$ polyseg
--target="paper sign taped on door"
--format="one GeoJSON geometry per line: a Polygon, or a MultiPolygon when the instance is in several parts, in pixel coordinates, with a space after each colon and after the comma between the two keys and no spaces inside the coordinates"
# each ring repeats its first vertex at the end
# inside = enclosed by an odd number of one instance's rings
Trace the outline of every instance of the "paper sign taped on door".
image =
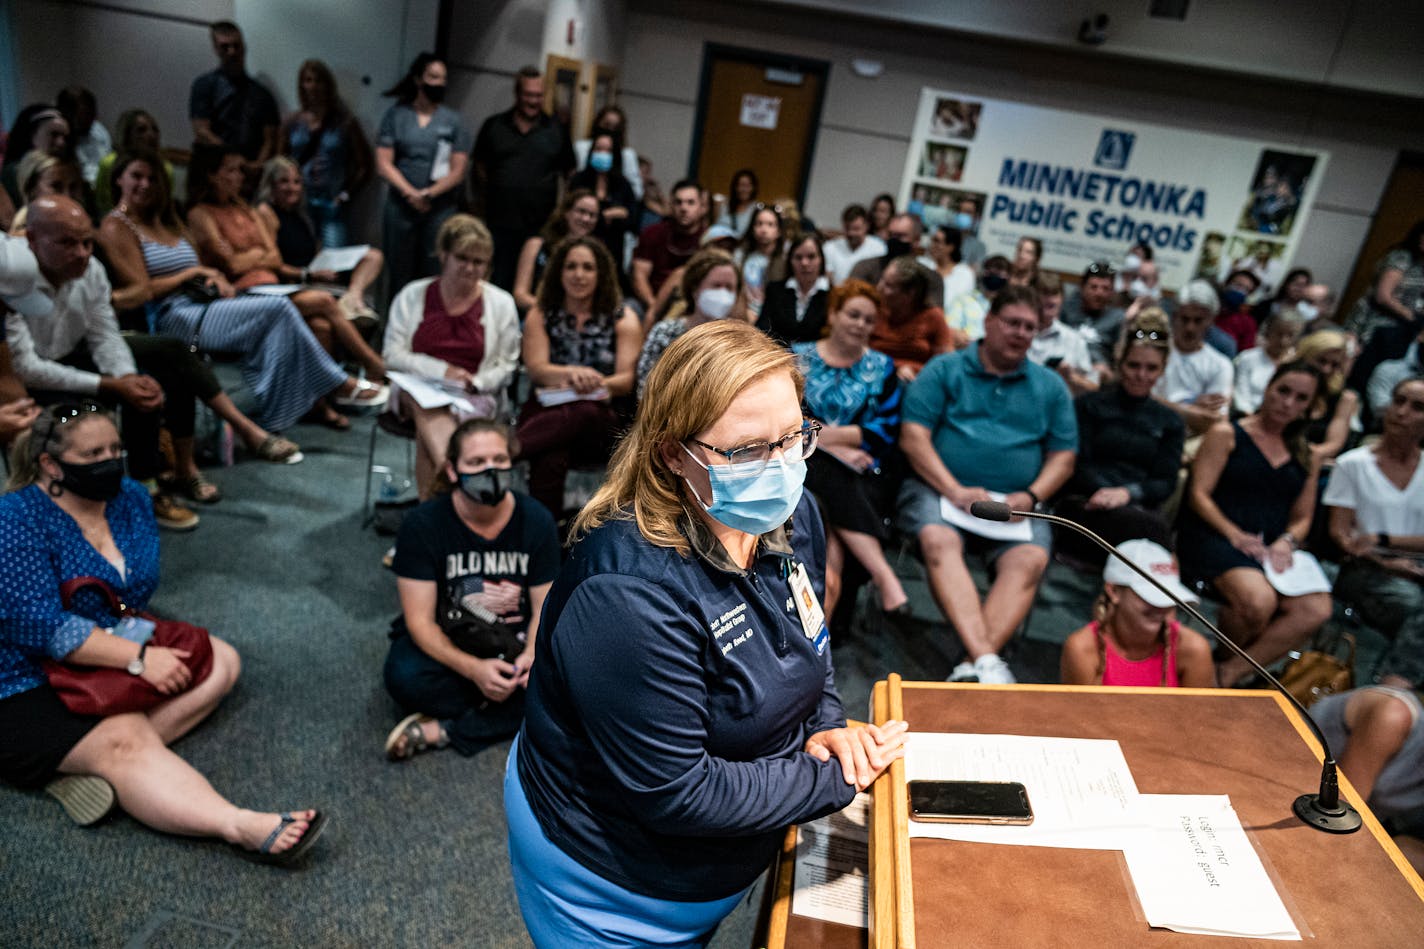
{"type": "Polygon", "coordinates": [[[741,109],[740,123],[744,126],[769,130],[774,130],[777,126],[781,101],[780,97],[744,94],[741,109]]]}

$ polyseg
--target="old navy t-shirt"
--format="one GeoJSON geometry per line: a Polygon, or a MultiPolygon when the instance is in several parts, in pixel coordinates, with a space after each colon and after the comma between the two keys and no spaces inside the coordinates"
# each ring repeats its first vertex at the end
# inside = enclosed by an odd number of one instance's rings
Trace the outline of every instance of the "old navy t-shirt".
{"type": "Polygon", "coordinates": [[[554,581],[560,565],[559,543],[554,519],[543,505],[526,495],[515,492],[515,510],[507,524],[494,539],[486,539],[468,528],[457,516],[452,494],[443,494],[416,507],[405,517],[398,535],[393,570],[400,577],[437,583],[443,596],[464,606],[468,611],[505,624],[526,633],[530,614],[529,588],[554,581]]]}

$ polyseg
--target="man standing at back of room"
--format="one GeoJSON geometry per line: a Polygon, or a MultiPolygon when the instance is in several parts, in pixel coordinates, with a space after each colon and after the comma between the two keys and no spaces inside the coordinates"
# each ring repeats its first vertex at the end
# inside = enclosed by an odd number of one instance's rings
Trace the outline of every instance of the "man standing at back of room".
{"type": "Polygon", "coordinates": [[[526,239],[537,234],[557,205],[563,180],[574,168],[574,154],[568,132],[558,120],[544,112],[544,78],[536,66],[525,66],[518,71],[514,84],[515,100],[512,108],[487,118],[478,132],[472,156],[472,188],[494,241],[490,281],[505,290],[512,290],[519,253],[526,239]]]}
{"type": "Polygon", "coordinates": [[[218,68],[194,79],[190,91],[189,114],[195,142],[212,145],[227,145],[237,148],[242,154],[249,183],[255,183],[264,163],[276,153],[277,133],[280,118],[275,99],[270,92],[246,72],[244,39],[240,29],[231,21],[218,21],[210,26],[210,36],[219,64],[218,68]]]}

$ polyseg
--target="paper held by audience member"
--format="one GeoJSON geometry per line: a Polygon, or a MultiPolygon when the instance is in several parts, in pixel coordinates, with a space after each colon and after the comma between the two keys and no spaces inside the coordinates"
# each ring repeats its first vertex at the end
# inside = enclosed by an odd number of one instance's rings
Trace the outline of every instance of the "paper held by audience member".
{"type": "MultiPolygon", "coordinates": [[[[954,505],[946,498],[941,496],[941,512],[944,519],[954,526],[992,540],[1005,541],[1028,542],[1033,538],[1028,518],[1008,522],[987,520],[976,516],[954,505]]],[[[989,499],[996,501],[1005,501],[1007,496],[1000,493],[988,492],[989,499]]]]}
{"type": "Polygon", "coordinates": [[[290,296],[305,289],[301,284],[272,284],[270,285],[260,285],[246,288],[243,292],[252,294],[278,296],[290,296]]]}
{"type": "Polygon", "coordinates": [[[536,389],[536,396],[540,405],[544,407],[552,407],[567,404],[581,400],[598,401],[609,399],[609,394],[606,388],[600,387],[585,393],[579,393],[570,387],[548,387],[536,389]]]}
{"type": "Polygon", "coordinates": [[[397,399],[397,391],[408,393],[420,408],[427,409],[450,406],[461,412],[473,413],[475,408],[462,388],[458,388],[444,380],[431,379],[409,373],[388,370],[386,374],[393,386],[392,399],[397,399]]]}
{"type": "Polygon", "coordinates": [[[1302,938],[1274,885],[1246,835],[1228,797],[1210,795],[1140,795],[1140,809],[1145,825],[1123,851],[1136,891],[1149,925],[1184,933],[1292,940],[1302,938]]]}
{"type": "Polygon", "coordinates": [[[1267,579],[1275,590],[1284,596],[1298,596],[1314,593],[1331,591],[1332,586],[1316,558],[1310,553],[1303,551],[1297,551],[1293,554],[1291,566],[1283,572],[1279,572],[1274,569],[1268,557],[1263,566],[1267,579]]]}
{"type": "Polygon", "coordinates": [[[1120,849],[1140,825],[1136,807],[1138,792],[1117,740],[1053,738],[990,734],[914,733],[908,736],[905,755],[907,780],[1018,781],[1025,786],[1034,818],[1030,825],[959,824],[909,821],[909,836],[993,843],[1085,849],[1120,849]]]}
{"type": "Polygon", "coordinates": [[[324,248],[308,265],[309,271],[331,271],[335,273],[341,273],[353,270],[370,249],[370,245],[355,245],[342,247],[324,248]]]}
{"type": "Polygon", "coordinates": [[[799,826],[794,861],[794,884],[791,912],[797,915],[863,929],[868,928],[868,834],[870,796],[862,791],[845,809],[799,826]]]}

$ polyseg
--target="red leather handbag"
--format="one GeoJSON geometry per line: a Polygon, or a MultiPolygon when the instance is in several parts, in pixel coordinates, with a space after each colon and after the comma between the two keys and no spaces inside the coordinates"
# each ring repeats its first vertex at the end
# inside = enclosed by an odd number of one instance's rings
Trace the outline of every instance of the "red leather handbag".
{"type": "MultiPolygon", "coordinates": [[[[100,716],[146,710],[174,696],[163,694],[140,676],[133,675],[125,670],[71,665],[46,659],[42,664],[51,686],[70,710],[78,714],[100,716]]],[[[151,621],[155,627],[148,645],[186,650],[190,655],[183,661],[191,671],[190,689],[204,680],[210,673],[214,661],[208,630],[180,621],[163,619],[127,606],[106,582],[96,577],[86,576],[69,579],[61,587],[61,603],[68,610],[74,597],[82,588],[95,587],[108,601],[112,612],[119,617],[131,616],[151,621]]]]}

